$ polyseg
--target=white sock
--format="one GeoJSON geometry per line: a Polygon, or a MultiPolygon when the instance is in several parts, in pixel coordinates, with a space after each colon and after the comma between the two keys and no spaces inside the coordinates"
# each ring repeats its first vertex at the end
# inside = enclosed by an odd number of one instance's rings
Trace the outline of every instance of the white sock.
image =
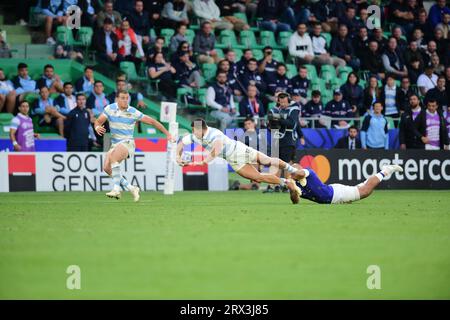
{"type": "Polygon", "coordinates": [[[120,173],[120,165],[119,163],[116,163],[112,164],[112,172],[113,186],[113,190],[120,191],[121,174],[120,173]]]}
{"type": "Polygon", "coordinates": [[[298,171],[298,169],[294,168],[294,167],[287,163],[286,162],[286,166],[285,170],[286,170],[290,173],[294,173],[298,171]]]}
{"type": "Polygon", "coordinates": [[[381,171],[379,172],[375,175],[379,180],[381,182],[384,178],[386,175],[386,174],[381,171]]]}
{"type": "Polygon", "coordinates": [[[280,178],[280,186],[283,187],[286,185],[286,179],[284,178],[280,178]]]}
{"type": "Polygon", "coordinates": [[[127,191],[131,190],[129,188],[130,184],[129,183],[123,175],[120,180],[120,187],[121,185],[123,189],[127,191]]]}
{"type": "Polygon", "coordinates": [[[308,177],[310,173],[308,169],[303,169],[303,171],[305,175],[304,179],[305,178],[307,178],[308,177]]]}

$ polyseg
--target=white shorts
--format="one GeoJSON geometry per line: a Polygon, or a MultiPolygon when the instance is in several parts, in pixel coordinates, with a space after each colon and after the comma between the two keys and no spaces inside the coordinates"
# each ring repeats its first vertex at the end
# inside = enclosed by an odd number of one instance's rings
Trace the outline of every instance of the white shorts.
{"type": "Polygon", "coordinates": [[[360,200],[360,194],[357,186],[350,186],[339,184],[330,184],[334,191],[334,192],[331,204],[335,204],[348,203],[360,200]]]}
{"type": "Polygon", "coordinates": [[[125,146],[128,151],[128,158],[134,157],[133,156],[135,152],[135,144],[134,140],[124,140],[114,144],[112,144],[108,152],[109,153],[111,153],[114,149],[116,147],[119,145],[121,145],[125,146]]]}
{"type": "Polygon", "coordinates": [[[257,164],[257,155],[258,151],[248,146],[243,143],[238,141],[235,149],[230,155],[226,157],[227,162],[230,164],[234,171],[238,171],[247,164],[257,164]]]}

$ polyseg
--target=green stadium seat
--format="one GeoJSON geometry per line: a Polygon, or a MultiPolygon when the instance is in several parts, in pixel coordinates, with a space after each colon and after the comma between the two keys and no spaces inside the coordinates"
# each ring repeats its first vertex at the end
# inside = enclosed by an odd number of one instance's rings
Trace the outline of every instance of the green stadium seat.
{"type": "Polygon", "coordinates": [[[395,127],[394,119],[391,117],[387,116],[385,117],[388,122],[388,129],[394,129],[395,127]]]}
{"type": "Polygon", "coordinates": [[[283,50],[287,50],[288,48],[288,46],[289,40],[292,34],[292,32],[288,31],[283,31],[279,33],[278,38],[278,49],[283,50]]]}
{"type": "Polygon", "coordinates": [[[343,81],[339,78],[334,77],[336,78],[331,78],[330,81],[330,86],[331,90],[335,90],[340,88],[343,83],[343,81]]]}
{"type": "Polygon", "coordinates": [[[216,77],[217,65],[215,64],[211,64],[205,63],[201,65],[202,73],[206,81],[209,82],[214,81],[215,75],[216,77]]]}
{"type": "Polygon", "coordinates": [[[81,41],[75,40],[73,34],[73,30],[65,26],[58,26],[56,32],[56,41],[61,44],[72,46],[82,46],[83,44],[81,41]]]}
{"type": "Polygon", "coordinates": [[[195,36],[195,31],[190,29],[187,29],[185,35],[191,45],[193,43],[195,36]]]}
{"type": "Polygon", "coordinates": [[[9,127],[13,118],[13,115],[10,113],[0,113],[0,135],[8,135],[9,133],[9,127]]]}
{"type": "Polygon", "coordinates": [[[353,72],[353,71],[352,67],[348,66],[340,66],[342,67],[338,67],[338,74],[340,75],[342,73],[348,73],[346,74],[353,72]]]}
{"type": "Polygon", "coordinates": [[[257,43],[256,37],[253,31],[249,30],[245,30],[240,32],[240,45],[244,48],[256,48],[260,47],[257,43]]]}
{"type": "Polygon", "coordinates": [[[253,56],[256,60],[260,60],[263,59],[264,55],[262,51],[263,50],[257,49],[252,49],[252,52],[253,56]]]}
{"type": "Polygon", "coordinates": [[[297,75],[298,74],[297,69],[295,65],[296,64],[286,64],[287,70],[287,77],[290,78],[291,78],[297,75]]]}
{"type": "Polygon", "coordinates": [[[318,77],[315,65],[310,64],[305,64],[304,66],[307,70],[307,78],[310,80],[319,78],[318,77]]]}
{"type": "Polygon", "coordinates": [[[326,32],[322,32],[321,35],[325,38],[326,42],[326,47],[329,48],[332,38],[331,34],[326,32]]]}
{"type": "Polygon", "coordinates": [[[271,46],[272,48],[276,48],[277,46],[277,42],[276,42],[274,33],[271,31],[265,30],[260,32],[260,40],[261,46],[265,47],[266,46],[271,46]]]}
{"type": "Polygon", "coordinates": [[[149,31],[149,36],[152,41],[153,41],[155,40],[157,36],[155,31],[152,27],[149,31]]]}
{"type": "Polygon", "coordinates": [[[331,79],[336,77],[336,72],[334,66],[330,65],[322,65],[320,75],[321,73],[321,78],[323,79],[328,83],[331,79]]]}
{"type": "Polygon", "coordinates": [[[77,36],[79,41],[82,45],[83,46],[88,47],[91,45],[93,34],[93,29],[90,27],[80,27],[79,31],[78,29],[78,34],[77,36]]]}
{"type": "Polygon", "coordinates": [[[127,76],[129,80],[134,81],[145,81],[148,79],[147,77],[139,76],[136,70],[136,68],[133,62],[129,62],[125,61],[120,63],[120,68],[127,76]]]}
{"type": "Polygon", "coordinates": [[[241,47],[238,43],[234,31],[230,30],[222,30],[219,36],[219,40],[216,44],[217,47],[222,49],[227,48],[241,48],[241,47]]]}
{"type": "Polygon", "coordinates": [[[236,48],[237,49],[233,48],[234,53],[235,51],[236,57],[236,62],[240,60],[243,54],[243,50],[236,48]]]}
{"type": "Polygon", "coordinates": [[[175,31],[174,29],[164,28],[162,29],[161,30],[160,35],[165,38],[165,46],[168,46],[170,42],[171,37],[174,35],[175,31]]]}
{"type": "Polygon", "coordinates": [[[272,53],[273,59],[279,62],[285,63],[284,62],[284,58],[283,53],[279,50],[274,49],[272,53]]]}
{"type": "Polygon", "coordinates": [[[197,98],[201,103],[201,105],[196,105],[190,104],[188,105],[188,109],[193,110],[202,110],[207,111],[206,97],[207,93],[207,88],[199,88],[197,92],[197,98]]]}
{"type": "Polygon", "coordinates": [[[224,53],[222,49],[220,48],[215,47],[214,49],[215,49],[219,58],[222,59],[224,58],[224,53]]]}

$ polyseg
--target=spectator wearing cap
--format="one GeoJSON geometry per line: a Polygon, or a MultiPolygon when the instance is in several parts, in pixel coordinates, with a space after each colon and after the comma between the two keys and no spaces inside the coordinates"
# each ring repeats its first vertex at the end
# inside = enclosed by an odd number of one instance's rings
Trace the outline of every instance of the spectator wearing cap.
{"type": "Polygon", "coordinates": [[[363,149],[382,149],[389,150],[388,120],[382,115],[383,106],[380,101],[376,101],[373,106],[373,112],[366,115],[363,121],[361,132],[361,143],[363,149]]]}
{"type": "Polygon", "coordinates": [[[345,149],[350,150],[361,149],[362,147],[361,141],[358,137],[358,129],[354,126],[350,126],[348,129],[348,135],[347,135],[343,137],[338,140],[335,146],[335,148],[340,149],[345,149]]]}
{"type": "MultiPolygon", "coordinates": [[[[333,99],[327,103],[323,111],[323,115],[334,118],[350,118],[354,116],[356,109],[352,107],[350,103],[344,100],[342,93],[339,89],[335,89],[333,95],[333,99]]],[[[333,125],[337,128],[343,128],[348,127],[348,120],[337,120],[332,122],[332,126],[333,125]]]]}
{"type": "Polygon", "coordinates": [[[94,71],[92,67],[88,66],[87,65],[84,69],[84,73],[82,77],[78,79],[75,83],[75,91],[78,93],[82,93],[89,94],[92,92],[94,83],[95,82],[94,75],[94,71]]]}
{"type": "Polygon", "coordinates": [[[432,89],[436,86],[438,78],[438,76],[437,75],[433,73],[434,68],[432,64],[430,63],[426,65],[424,73],[420,75],[417,81],[417,85],[419,89],[421,95],[425,96],[428,90],[432,89]]]}
{"type": "Polygon", "coordinates": [[[211,112],[211,116],[218,120],[220,123],[220,130],[224,131],[228,127],[235,121],[236,115],[236,110],[233,98],[233,94],[232,89],[228,86],[227,81],[227,74],[224,72],[218,72],[216,76],[216,83],[207,88],[207,92],[206,101],[208,106],[215,110],[211,112]]]}
{"type": "Polygon", "coordinates": [[[76,97],[76,107],[70,111],[65,122],[64,128],[65,130],[65,136],[67,140],[67,151],[72,152],[85,152],[89,151],[89,131],[92,123],[94,123],[95,119],[90,111],[86,107],[86,98],[84,94],[79,93],[76,97]]]}
{"type": "Polygon", "coordinates": [[[76,98],[73,94],[73,86],[71,82],[65,82],[64,85],[63,89],[63,93],[58,96],[54,101],[54,105],[59,109],[59,111],[62,115],[66,115],[72,110],[76,107],[76,98]]]}
{"type": "Polygon", "coordinates": [[[11,81],[13,85],[17,95],[19,95],[19,101],[22,101],[25,94],[30,93],[35,93],[40,91],[37,87],[36,81],[32,80],[28,73],[28,68],[27,64],[23,63],[19,63],[17,68],[18,70],[18,75],[14,77],[11,81]]]}
{"type": "Polygon", "coordinates": [[[59,75],[55,74],[53,65],[49,64],[48,64],[44,66],[44,71],[41,77],[41,78],[36,81],[36,85],[38,89],[45,86],[49,89],[50,93],[62,92],[63,90],[63,83],[61,80],[59,75]]]}
{"type": "Polygon", "coordinates": [[[403,55],[397,47],[397,41],[394,37],[390,37],[389,41],[386,49],[382,56],[383,65],[386,72],[394,75],[396,79],[400,79],[403,77],[408,75],[408,71],[404,62],[403,55]]]}

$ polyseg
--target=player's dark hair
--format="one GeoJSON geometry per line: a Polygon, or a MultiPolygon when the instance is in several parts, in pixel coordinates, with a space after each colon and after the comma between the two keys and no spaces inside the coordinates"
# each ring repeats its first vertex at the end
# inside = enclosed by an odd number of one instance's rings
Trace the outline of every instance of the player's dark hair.
{"type": "Polygon", "coordinates": [[[84,68],[84,72],[88,70],[92,70],[93,72],[93,67],[91,66],[87,66],[84,68]]]}
{"type": "Polygon", "coordinates": [[[44,67],[44,71],[45,70],[48,68],[54,69],[53,65],[49,64],[46,64],[44,67]]]}
{"type": "Polygon", "coordinates": [[[350,132],[350,130],[354,129],[358,131],[358,128],[355,126],[353,125],[348,128],[348,132],[350,132]]]}
{"type": "Polygon", "coordinates": [[[77,99],[81,96],[86,98],[86,95],[83,93],[77,93],[76,95],[76,99],[77,99]]]}
{"type": "Polygon", "coordinates": [[[101,83],[103,85],[105,84],[100,80],[95,80],[94,85],[94,86],[99,83],[101,83]]]}
{"type": "Polygon", "coordinates": [[[205,120],[201,118],[198,118],[196,119],[191,122],[191,128],[192,128],[196,127],[196,123],[198,127],[199,122],[200,123],[201,123],[202,130],[203,129],[207,129],[207,125],[205,120]]]}
{"type": "Polygon", "coordinates": [[[74,85],[70,82],[66,82],[63,84],[63,88],[64,88],[69,85],[73,86],[74,85]]]}
{"type": "Polygon", "coordinates": [[[318,96],[320,97],[321,96],[321,92],[318,90],[313,90],[311,94],[313,98],[314,97],[318,97],[318,96]]]}
{"type": "Polygon", "coordinates": [[[29,66],[25,63],[19,63],[17,67],[17,69],[29,68],[27,67],[29,66]]]}

